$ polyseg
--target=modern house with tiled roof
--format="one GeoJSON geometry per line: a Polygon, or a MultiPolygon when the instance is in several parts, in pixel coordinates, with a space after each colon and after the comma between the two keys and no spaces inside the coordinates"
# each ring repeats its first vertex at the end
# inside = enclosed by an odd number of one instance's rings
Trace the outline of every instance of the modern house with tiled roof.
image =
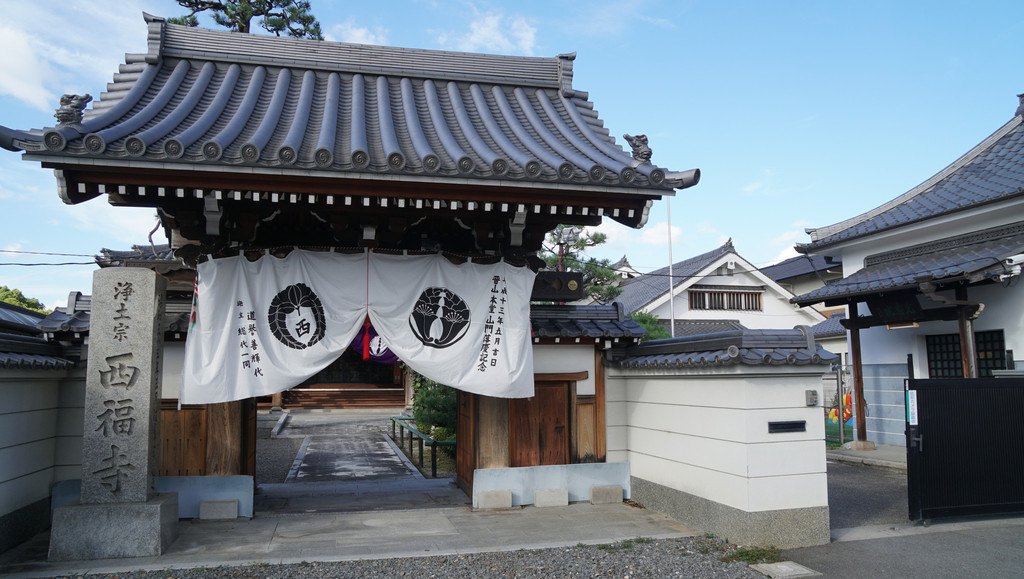
{"type": "Polygon", "coordinates": [[[799,325],[813,325],[827,319],[815,310],[794,308],[788,301],[793,295],[771,278],[741,257],[730,240],[718,248],[676,263],[671,269],[664,267],[621,283],[622,292],[616,299],[627,312],[640,311],[656,315],[666,326],[673,317],[669,296],[674,300],[674,322],[677,336],[744,329],[767,329],[790,328],[799,325]]]}
{"type": "Polygon", "coordinates": [[[823,302],[826,307],[849,307],[849,318],[842,323],[849,331],[855,382],[859,380],[868,411],[860,415],[858,438],[884,444],[905,444],[903,380],[909,376],[932,378],[985,377],[1020,364],[1024,344],[1024,284],[1020,283],[1024,250],[1024,94],[1013,118],[968,152],[918,186],[875,209],[833,225],[808,230],[811,242],[796,246],[799,253],[842,261],[844,277],[792,299],[802,307],[823,302]]]}

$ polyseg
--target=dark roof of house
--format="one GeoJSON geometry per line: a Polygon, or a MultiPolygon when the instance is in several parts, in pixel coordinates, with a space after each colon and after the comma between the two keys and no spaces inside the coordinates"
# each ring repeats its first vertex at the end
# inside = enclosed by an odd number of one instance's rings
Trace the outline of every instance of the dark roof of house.
{"type": "MultiPolygon", "coordinates": [[[[1024,106],[1020,106],[1010,121],[966,154],[920,185],[891,201],[869,212],[830,226],[808,230],[812,243],[796,245],[797,251],[812,252],[846,241],[952,213],[1024,195],[1024,106]]],[[[1024,96],[1020,96],[1023,105],[1024,96]]]]}
{"type": "Polygon", "coordinates": [[[646,342],[626,349],[615,362],[619,367],[643,369],[705,367],[709,366],[760,365],[780,366],[785,365],[828,365],[839,357],[824,349],[814,341],[810,328],[802,326],[791,330],[737,330],[703,335],[646,342]]]}
{"type": "Polygon", "coordinates": [[[827,319],[811,327],[815,338],[826,338],[842,336],[846,336],[846,328],[842,326],[841,321],[846,319],[846,312],[833,312],[827,319]]]}
{"type": "Polygon", "coordinates": [[[13,332],[21,334],[39,334],[34,326],[46,315],[15,305],[4,302],[0,302],[0,330],[8,332],[13,332]]]}
{"type": "MultiPolygon", "coordinates": [[[[689,320],[676,320],[674,324],[675,326],[675,337],[679,338],[693,336],[747,329],[737,320],[705,320],[691,319],[689,320]]],[[[668,327],[668,320],[658,320],[663,325],[668,327]]]]}
{"type": "Polygon", "coordinates": [[[76,364],[72,361],[64,358],[62,349],[59,345],[51,343],[40,337],[21,334],[5,333],[0,333],[0,368],[9,369],[38,370],[47,370],[71,368],[76,364]]]}
{"type": "Polygon", "coordinates": [[[145,15],[149,30],[149,52],[128,56],[108,88],[79,123],[45,130],[19,131],[0,127],[0,147],[28,152],[33,160],[92,163],[99,159],[112,166],[148,166],[167,169],[202,166],[223,171],[313,177],[385,178],[390,180],[465,184],[467,179],[481,179],[504,186],[660,196],[697,183],[700,170],[673,172],[635,159],[618,145],[596,113],[587,93],[572,88],[574,54],[546,58],[463,53],[352,44],[219,31],[169,24],[161,18],[145,15]]]}
{"type": "Polygon", "coordinates": [[[646,335],[646,330],[625,314],[620,306],[613,304],[609,305],[561,306],[555,305],[532,305],[530,312],[532,334],[534,338],[626,338],[639,339],[646,335]]]}
{"type": "MultiPolygon", "coordinates": [[[[68,306],[57,308],[38,323],[37,327],[46,334],[77,334],[81,337],[87,335],[89,331],[91,307],[91,296],[84,295],[79,292],[72,292],[69,298],[68,306]]],[[[173,333],[182,333],[187,331],[191,312],[191,302],[182,300],[169,300],[165,301],[165,312],[163,322],[163,331],[173,333]]]]}
{"type": "Polygon", "coordinates": [[[761,272],[776,282],[780,282],[812,273],[826,271],[831,268],[841,267],[841,261],[827,261],[826,256],[816,256],[800,255],[775,264],[761,268],[761,272]]]}
{"type": "Polygon", "coordinates": [[[916,290],[922,282],[945,283],[964,281],[972,283],[988,280],[998,281],[1001,276],[1013,272],[1005,263],[1006,258],[1024,253],[1024,221],[1014,224],[877,254],[865,258],[865,266],[860,270],[808,293],[792,298],[792,302],[802,305],[809,305],[825,300],[833,303],[869,295],[905,289],[916,290]]]}
{"type": "MultiPolygon", "coordinates": [[[[625,311],[631,313],[640,309],[658,297],[668,292],[669,276],[669,267],[666,266],[635,278],[623,281],[620,285],[623,291],[616,299],[622,306],[625,311]]],[[[672,269],[672,287],[679,285],[689,278],[697,274],[728,253],[735,253],[735,249],[730,238],[725,244],[711,251],[673,264],[672,269]]]]}

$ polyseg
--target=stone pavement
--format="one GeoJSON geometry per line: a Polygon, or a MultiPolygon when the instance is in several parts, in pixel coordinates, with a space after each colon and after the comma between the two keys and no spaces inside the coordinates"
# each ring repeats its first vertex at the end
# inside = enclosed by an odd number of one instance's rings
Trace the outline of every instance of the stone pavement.
{"type": "Polygon", "coordinates": [[[547,508],[526,507],[502,511],[472,511],[469,498],[448,479],[424,479],[394,446],[382,441],[391,413],[347,412],[335,413],[291,413],[276,436],[303,436],[305,449],[296,457],[291,484],[260,484],[254,499],[256,515],[252,520],[182,520],[178,522],[179,537],[162,556],[59,563],[46,562],[48,537],[44,534],[0,557],[0,577],[39,577],[91,573],[114,573],[142,569],[155,570],[263,563],[291,563],[457,554],[607,543],[638,537],[669,538],[695,535],[699,533],[656,511],[621,504],[607,505],[578,504],[547,508]],[[378,455],[389,468],[366,464],[364,468],[351,468],[349,463],[371,454],[378,455]],[[347,442],[329,442],[333,438],[347,442]]]}

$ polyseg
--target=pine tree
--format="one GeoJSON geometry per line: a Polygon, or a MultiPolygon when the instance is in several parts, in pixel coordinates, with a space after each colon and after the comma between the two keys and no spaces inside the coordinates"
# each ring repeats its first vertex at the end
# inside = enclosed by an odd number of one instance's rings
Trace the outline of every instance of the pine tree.
{"type": "Polygon", "coordinates": [[[287,36],[323,40],[320,24],[310,12],[311,8],[309,0],[232,0],[224,1],[186,0],[176,0],[180,6],[191,11],[188,15],[167,19],[170,23],[196,27],[198,23],[197,14],[208,11],[215,22],[219,25],[234,31],[246,33],[251,32],[251,23],[254,18],[258,18],[260,27],[278,36],[285,32],[287,36]]]}

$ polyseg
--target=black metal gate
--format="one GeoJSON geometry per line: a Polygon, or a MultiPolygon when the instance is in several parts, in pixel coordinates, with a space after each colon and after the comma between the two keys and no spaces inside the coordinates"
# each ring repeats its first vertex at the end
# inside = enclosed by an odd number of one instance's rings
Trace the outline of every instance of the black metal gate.
{"type": "Polygon", "coordinates": [[[907,381],[907,436],[909,515],[911,520],[964,515],[1024,512],[1024,378],[989,378],[985,379],[912,379],[907,381]]]}

